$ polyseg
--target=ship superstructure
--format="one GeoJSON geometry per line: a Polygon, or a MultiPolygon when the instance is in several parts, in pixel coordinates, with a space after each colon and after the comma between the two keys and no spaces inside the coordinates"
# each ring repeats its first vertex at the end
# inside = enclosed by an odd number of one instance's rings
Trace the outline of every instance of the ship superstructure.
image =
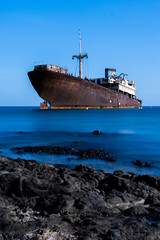
{"type": "Polygon", "coordinates": [[[95,78],[90,81],[93,83],[98,84],[100,85],[116,91],[121,92],[125,94],[128,94],[129,97],[134,98],[136,97],[135,90],[135,83],[134,81],[130,81],[125,78],[126,75],[127,77],[127,74],[121,73],[121,74],[117,76],[116,73],[116,69],[110,68],[106,68],[105,71],[105,78],[95,78]]]}
{"type": "Polygon", "coordinates": [[[35,71],[50,71],[66,74],[68,74],[68,70],[64,68],[54,65],[48,64],[44,64],[46,65],[35,65],[34,68],[35,71]]]}
{"type": "Polygon", "coordinates": [[[36,65],[33,71],[29,72],[28,75],[33,86],[41,98],[45,101],[40,105],[41,109],[48,109],[48,104],[51,109],[72,109],[105,108],[124,108],[141,107],[142,103],[141,100],[138,100],[135,93],[135,82],[126,79],[126,74],[122,73],[118,76],[116,74],[116,69],[110,68],[105,69],[105,78],[85,79],[82,78],[82,58],[88,58],[88,54],[81,54],[81,36],[79,31],[79,55],[75,55],[71,58],[77,58],[79,61],[79,77],[68,74],[68,70],[64,68],[54,65],[49,64],[41,65],[36,65]]]}

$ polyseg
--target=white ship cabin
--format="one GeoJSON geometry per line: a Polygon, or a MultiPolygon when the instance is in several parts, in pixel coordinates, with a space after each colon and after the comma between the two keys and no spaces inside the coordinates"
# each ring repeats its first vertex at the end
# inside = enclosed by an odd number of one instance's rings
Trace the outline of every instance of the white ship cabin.
{"type": "Polygon", "coordinates": [[[130,81],[125,78],[126,74],[122,73],[118,76],[116,76],[116,69],[108,68],[106,68],[105,71],[105,78],[96,78],[91,80],[91,82],[105,87],[109,88],[113,90],[119,91],[129,95],[131,98],[135,98],[135,83],[134,81],[130,81]]]}
{"type": "Polygon", "coordinates": [[[38,71],[42,70],[47,71],[60,72],[58,73],[68,74],[68,70],[64,68],[59,67],[59,66],[47,64],[43,65],[36,65],[34,66],[34,70],[38,70],[38,71]]]}

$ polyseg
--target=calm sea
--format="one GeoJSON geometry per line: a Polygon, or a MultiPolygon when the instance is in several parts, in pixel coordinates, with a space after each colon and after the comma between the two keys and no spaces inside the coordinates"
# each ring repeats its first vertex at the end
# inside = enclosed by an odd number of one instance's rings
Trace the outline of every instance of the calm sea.
{"type": "Polygon", "coordinates": [[[143,107],[143,109],[112,109],[90,110],[40,110],[39,107],[0,107],[0,151],[2,151],[1,155],[3,155],[15,158],[20,157],[26,159],[34,159],[43,162],[54,164],[58,163],[65,164],[71,167],[81,163],[90,165],[98,169],[102,169],[107,172],[111,172],[117,169],[120,169],[126,171],[130,171],[141,174],[155,174],[160,175],[160,107],[143,107]],[[27,154],[17,155],[12,152],[10,148],[25,146],[39,146],[41,145],[64,146],[85,149],[92,148],[106,150],[118,161],[113,163],[105,161],[92,159],[80,161],[75,158],[71,160],[67,160],[68,156],[41,154],[27,154]],[[152,167],[138,167],[131,162],[135,160],[147,161],[152,163],[152,167]],[[104,133],[100,135],[94,135],[91,133],[95,130],[99,130],[104,133]],[[23,134],[19,132],[23,130],[23,134]]]}

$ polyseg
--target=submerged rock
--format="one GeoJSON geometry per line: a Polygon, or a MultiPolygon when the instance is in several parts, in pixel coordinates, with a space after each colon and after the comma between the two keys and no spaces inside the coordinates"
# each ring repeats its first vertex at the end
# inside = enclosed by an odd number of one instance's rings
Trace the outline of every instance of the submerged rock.
{"type": "Polygon", "coordinates": [[[152,163],[148,162],[143,162],[139,160],[135,160],[137,161],[133,161],[134,164],[141,167],[152,167],[152,163]]]}
{"type": "Polygon", "coordinates": [[[160,234],[160,177],[152,175],[139,176],[132,173],[126,173],[122,171],[116,171],[112,174],[107,174],[102,171],[93,169],[92,167],[82,165],[76,166],[74,170],[67,169],[62,166],[58,168],[45,164],[19,159],[14,160],[4,157],[0,157],[0,234],[0,239],[33,239],[76,240],[85,239],[102,240],[104,239],[143,240],[157,239],[160,234]]]}

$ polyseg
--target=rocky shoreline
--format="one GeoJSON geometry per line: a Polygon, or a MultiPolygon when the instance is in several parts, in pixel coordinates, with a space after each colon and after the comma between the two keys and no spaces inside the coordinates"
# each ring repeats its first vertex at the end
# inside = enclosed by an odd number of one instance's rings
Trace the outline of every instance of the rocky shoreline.
{"type": "Polygon", "coordinates": [[[41,239],[50,240],[114,240],[155,240],[160,239],[160,177],[152,175],[138,175],[121,171],[116,171],[112,174],[108,174],[94,169],[88,166],[78,165],[74,170],[63,168],[57,168],[53,166],[36,162],[19,159],[14,160],[6,157],[0,156],[0,240],[6,240],[10,239],[33,240],[41,239]]]}

